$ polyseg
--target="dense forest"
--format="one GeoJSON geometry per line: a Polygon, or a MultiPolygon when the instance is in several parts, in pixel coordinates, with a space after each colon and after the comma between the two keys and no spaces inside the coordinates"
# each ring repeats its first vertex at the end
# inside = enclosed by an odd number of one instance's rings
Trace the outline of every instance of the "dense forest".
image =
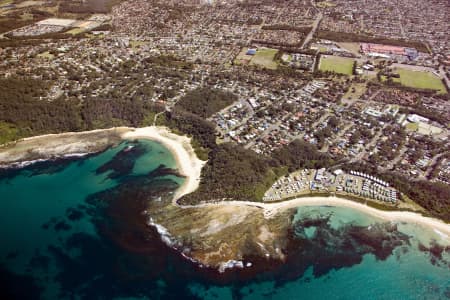
{"type": "Polygon", "coordinates": [[[219,111],[228,106],[237,100],[237,96],[232,93],[216,89],[207,88],[203,87],[204,88],[199,88],[189,92],[176,103],[175,108],[181,109],[199,116],[203,118],[207,118],[219,111]]]}
{"type": "Polygon", "coordinates": [[[202,171],[201,183],[199,189],[193,193],[182,198],[180,202],[184,204],[194,204],[200,201],[221,200],[227,199],[234,200],[239,200],[260,201],[265,192],[273,183],[277,178],[283,174],[281,169],[271,167],[272,164],[270,159],[257,154],[240,146],[228,143],[218,145],[210,152],[208,162],[202,171]]]}
{"type": "Polygon", "coordinates": [[[81,108],[81,116],[86,128],[90,129],[97,128],[102,128],[120,125],[126,125],[136,127],[143,125],[143,122],[147,115],[163,111],[164,108],[151,103],[142,101],[141,99],[136,97],[137,98],[125,99],[120,98],[112,100],[109,99],[102,99],[96,98],[85,100],[81,108]]]}
{"type": "Polygon", "coordinates": [[[36,134],[50,132],[71,131],[80,128],[80,119],[76,112],[76,105],[70,101],[63,101],[57,100],[52,103],[39,99],[46,95],[47,85],[40,80],[33,79],[13,78],[0,79],[0,119],[3,123],[1,136],[8,136],[13,139],[36,134]],[[18,128],[14,131],[17,136],[11,135],[10,128],[18,128]]]}
{"type": "Polygon", "coordinates": [[[176,132],[179,132],[193,137],[194,147],[200,158],[205,160],[208,158],[207,153],[212,149],[216,147],[216,141],[215,128],[214,124],[194,114],[178,109],[167,112],[163,115],[163,119],[158,121],[158,125],[167,126],[176,132]]]}
{"type": "Polygon", "coordinates": [[[4,20],[1,20],[0,23],[0,33],[4,33],[9,31],[29,25],[36,21],[32,20],[19,20],[8,19],[4,20]]]}
{"type": "Polygon", "coordinates": [[[24,137],[47,133],[55,133],[67,131],[77,131],[116,126],[143,126],[148,118],[158,112],[162,111],[163,107],[142,100],[138,98],[117,98],[103,99],[95,98],[82,101],[75,98],[61,98],[51,101],[46,100],[46,96],[49,86],[43,81],[39,79],[16,77],[0,78],[0,142],[4,143],[24,137]]]}
{"type": "Polygon", "coordinates": [[[261,201],[265,192],[273,183],[278,178],[292,171],[304,168],[314,168],[329,167],[333,165],[334,161],[326,154],[319,152],[315,146],[300,140],[296,140],[275,152],[272,157],[268,157],[259,155],[252,151],[239,146],[228,143],[218,145],[212,149],[209,155],[209,159],[202,172],[202,177],[199,189],[193,193],[182,198],[180,202],[184,204],[192,204],[200,201],[230,199],[239,200],[261,201]]]}
{"type": "Polygon", "coordinates": [[[316,146],[301,140],[295,140],[286,146],[277,150],[273,154],[273,158],[279,164],[277,165],[288,167],[289,173],[299,169],[310,168],[316,168],[331,167],[334,163],[333,159],[331,159],[329,155],[319,152],[316,146]]]}

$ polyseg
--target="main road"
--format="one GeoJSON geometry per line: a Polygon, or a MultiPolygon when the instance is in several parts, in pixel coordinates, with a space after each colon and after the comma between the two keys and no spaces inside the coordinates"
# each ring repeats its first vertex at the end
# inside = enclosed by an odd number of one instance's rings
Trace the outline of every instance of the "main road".
{"type": "Polygon", "coordinates": [[[302,44],[301,48],[304,48],[309,42],[313,37],[317,29],[319,24],[323,17],[323,15],[320,11],[316,18],[314,22],[313,23],[313,27],[312,29],[306,37],[302,44]]]}

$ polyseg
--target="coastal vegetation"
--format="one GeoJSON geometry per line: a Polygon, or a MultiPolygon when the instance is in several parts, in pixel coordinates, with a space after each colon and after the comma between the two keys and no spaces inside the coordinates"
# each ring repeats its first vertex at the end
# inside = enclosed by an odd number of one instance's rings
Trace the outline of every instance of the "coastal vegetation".
{"type": "MultiPolygon", "coordinates": [[[[163,112],[157,120],[157,124],[167,126],[177,133],[191,135],[197,155],[202,159],[209,159],[203,171],[199,189],[179,200],[184,203],[197,203],[201,201],[224,199],[234,199],[260,201],[265,191],[276,179],[290,171],[305,168],[314,168],[331,167],[337,163],[329,155],[319,152],[316,146],[297,140],[277,150],[269,157],[259,155],[238,145],[216,143],[215,125],[205,118],[227,106],[237,98],[233,94],[206,88],[200,88],[189,93],[170,111],[164,111],[162,107],[149,101],[144,96],[122,97],[113,93],[103,98],[89,98],[82,100],[74,97],[58,98],[50,102],[44,99],[50,87],[43,80],[26,77],[11,77],[0,79],[0,123],[1,142],[6,143],[20,138],[39,134],[86,130],[116,126],[141,126],[148,125],[156,114],[163,112]]],[[[378,174],[375,167],[347,166],[367,173],[376,175],[389,182],[403,193],[436,216],[445,220],[450,221],[450,189],[447,185],[426,181],[411,181],[394,173],[386,173],[378,174]]]]}
{"type": "Polygon", "coordinates": [[[158,119],[157,125],[167,126],[177,133],[186,134],[192,137],[195,151],[199,158],[204,160],[208,159],[208,152],[216,146],[215,126],[210,122],[194,114],[179,109],[177,110],[173,110],[162,115],[160,119],[158,119]]]}
{"type": "Polygon", "coordinates": [[[144,101],[137,97],[129,99],[119,97],[101,98],[89,98],[83,101],[76,98],[58,98],[52,101],[42,100],[47,94],[49,87],[43,80],[24,77],[11,77],[0,79],[0,114],[2,138],[2,143],[8,142],[29,136],[48,133],[56,133],[68,131],[78,131],[117,126],[141,126],[148,115],[163,111],[160,106],[144,101]]]}
{"type": "Polygon", "coordinates": [[[0,122],[0,144],[3,144],[15,140],[20,136],[19,129],[11,124],[9,124],[5,122],[0,122]]]}
{"type": "Polygon", "coordinates": [[[228,143],[217,145],[213,148],[209,154],[209,159],[202,172],[202,176],[199,189],[191,194],[184,196],[179,202],[185,204],[194,204],[203,201],[229,199],[255,201],[261,201],[266,190],[280,177],[294,170],[305,168],[314,168],[329,167],[333,165],[334,161],[326,154],[319,152],[315,146],[300,140],[294,140],[292,143],[276,151],[271,157],[267,157],[259,155],[238,145],[233,145],[228,143]]]}
{"type": "Polygon", "coordinates": [[[329,167],[333,165],[334,161],[329,155],[322,153],[318,151],[317,147],[309,143],[297,139],[292,142],[286,146],[275,151],[273,155],[274,160],[276,161],[278,165],[287,167],[289,172],[292,172],[296,170],[305,168],[310,169],[329,167]]]}
{"type": "Polygon", "coordinates": [[[51,132],[74,131],[81,127],[79,115],[76,114],[76,105],[71,101],[63,101],[58,99],[51,103],[47,101],[40,100],[46,93],[48,87],[43,81],[36,79],[29,79],[14,77],[9,78],[0,79],[0,118],[4,123],[4,127],[15,127],[18,129],[14,135],[10,134],[9,137],[13,140],[21,137],[43,133],[51,132]]]}
{"type": "Polygon", "coordinates": [[[202,87],[189,92],[176,103],[175,108],[181,109],[199,116],[203,118],[207,118],[231,104],[237,100],[237,96],[232,93],[216,89],[202,87]]]}
{"type": "Polygon", "coordinates": [[[221,200],[226,199],[234,200],[234,199],[254,201],[260,201],[265,192],[279,176],[283,174],[283,168],[271,168],[271,159],[258,155],[252,151],[230,143],[225,143],[216,146],[210,153],[208,162],[203,169],[201,181],[199,189],[193,193],[188,195],[181,199],[182,204],[195,204],[201,201],[221,200]]]}

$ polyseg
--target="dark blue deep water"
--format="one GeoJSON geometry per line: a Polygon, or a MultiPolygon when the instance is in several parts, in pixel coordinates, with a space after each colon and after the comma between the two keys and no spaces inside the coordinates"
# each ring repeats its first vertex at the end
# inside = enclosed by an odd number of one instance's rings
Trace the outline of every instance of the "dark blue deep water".
{"type": "Polygon", "coordinates": [[[389,224],[349,209],[329,207],[302,207],[295,214],[288,251],[288,260],[284,265],[255,259],[255,272],[235,270],[219,275],[216,271],[201,269],[164,244],[155,229],[146,225],[146,217],[142,214],[148,200],[168,199],[184,180],[175,173],[175,161],[168,150],[158,143],[148,141],[126,142],[101,153],[80,158],[37,163],[22,169],[0,171],[0,265],[1,299],[428,299],[450,299],[450,239],[430,229],[411,224],[389,224]],[[260,268],[266,262],[264,270],[260,268]]]}

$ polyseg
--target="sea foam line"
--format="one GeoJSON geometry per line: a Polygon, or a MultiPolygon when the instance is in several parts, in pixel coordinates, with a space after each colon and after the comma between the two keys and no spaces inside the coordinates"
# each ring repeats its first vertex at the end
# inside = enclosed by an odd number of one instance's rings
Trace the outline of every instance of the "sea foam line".
{"type": "Polygon", "coordinates": [[[152,217],[149,217],[148,223],[146,223],[150,226],[151,226],[155,227],[160,236],[161,240],[167,245],[172,248],[177,249],[177,246],[179,246],[179,244],[176,239],[172,237],[168,230],[163,226],[157,223],[155,223],[152,217]]]}
{"type": "MultiPolygon", "coordinates": [[[[205,267],[209,267],[209,265],[202,264],[201,262],[193,258],[186,254],[186,251],[182,251],[182,247],[181,243],[174,238],[169,232],[167,228],[155,222],[152,217],[149,217],[147,224],[151,226],[155,227],[162,241],[168,246],[175,250],[180,251],[180,254],[186,259],[198,265],[202,268],[205,267]]],[[[225,270],[235,268],[239,268],[241,269],[245,267],[251,267],[253,263],[247,262],[244,266],[244,262],[239,260],[228,260],[230,261],[222,262],[218,267],[218,271],[221,273],[225,272],[225,270]]]]}

